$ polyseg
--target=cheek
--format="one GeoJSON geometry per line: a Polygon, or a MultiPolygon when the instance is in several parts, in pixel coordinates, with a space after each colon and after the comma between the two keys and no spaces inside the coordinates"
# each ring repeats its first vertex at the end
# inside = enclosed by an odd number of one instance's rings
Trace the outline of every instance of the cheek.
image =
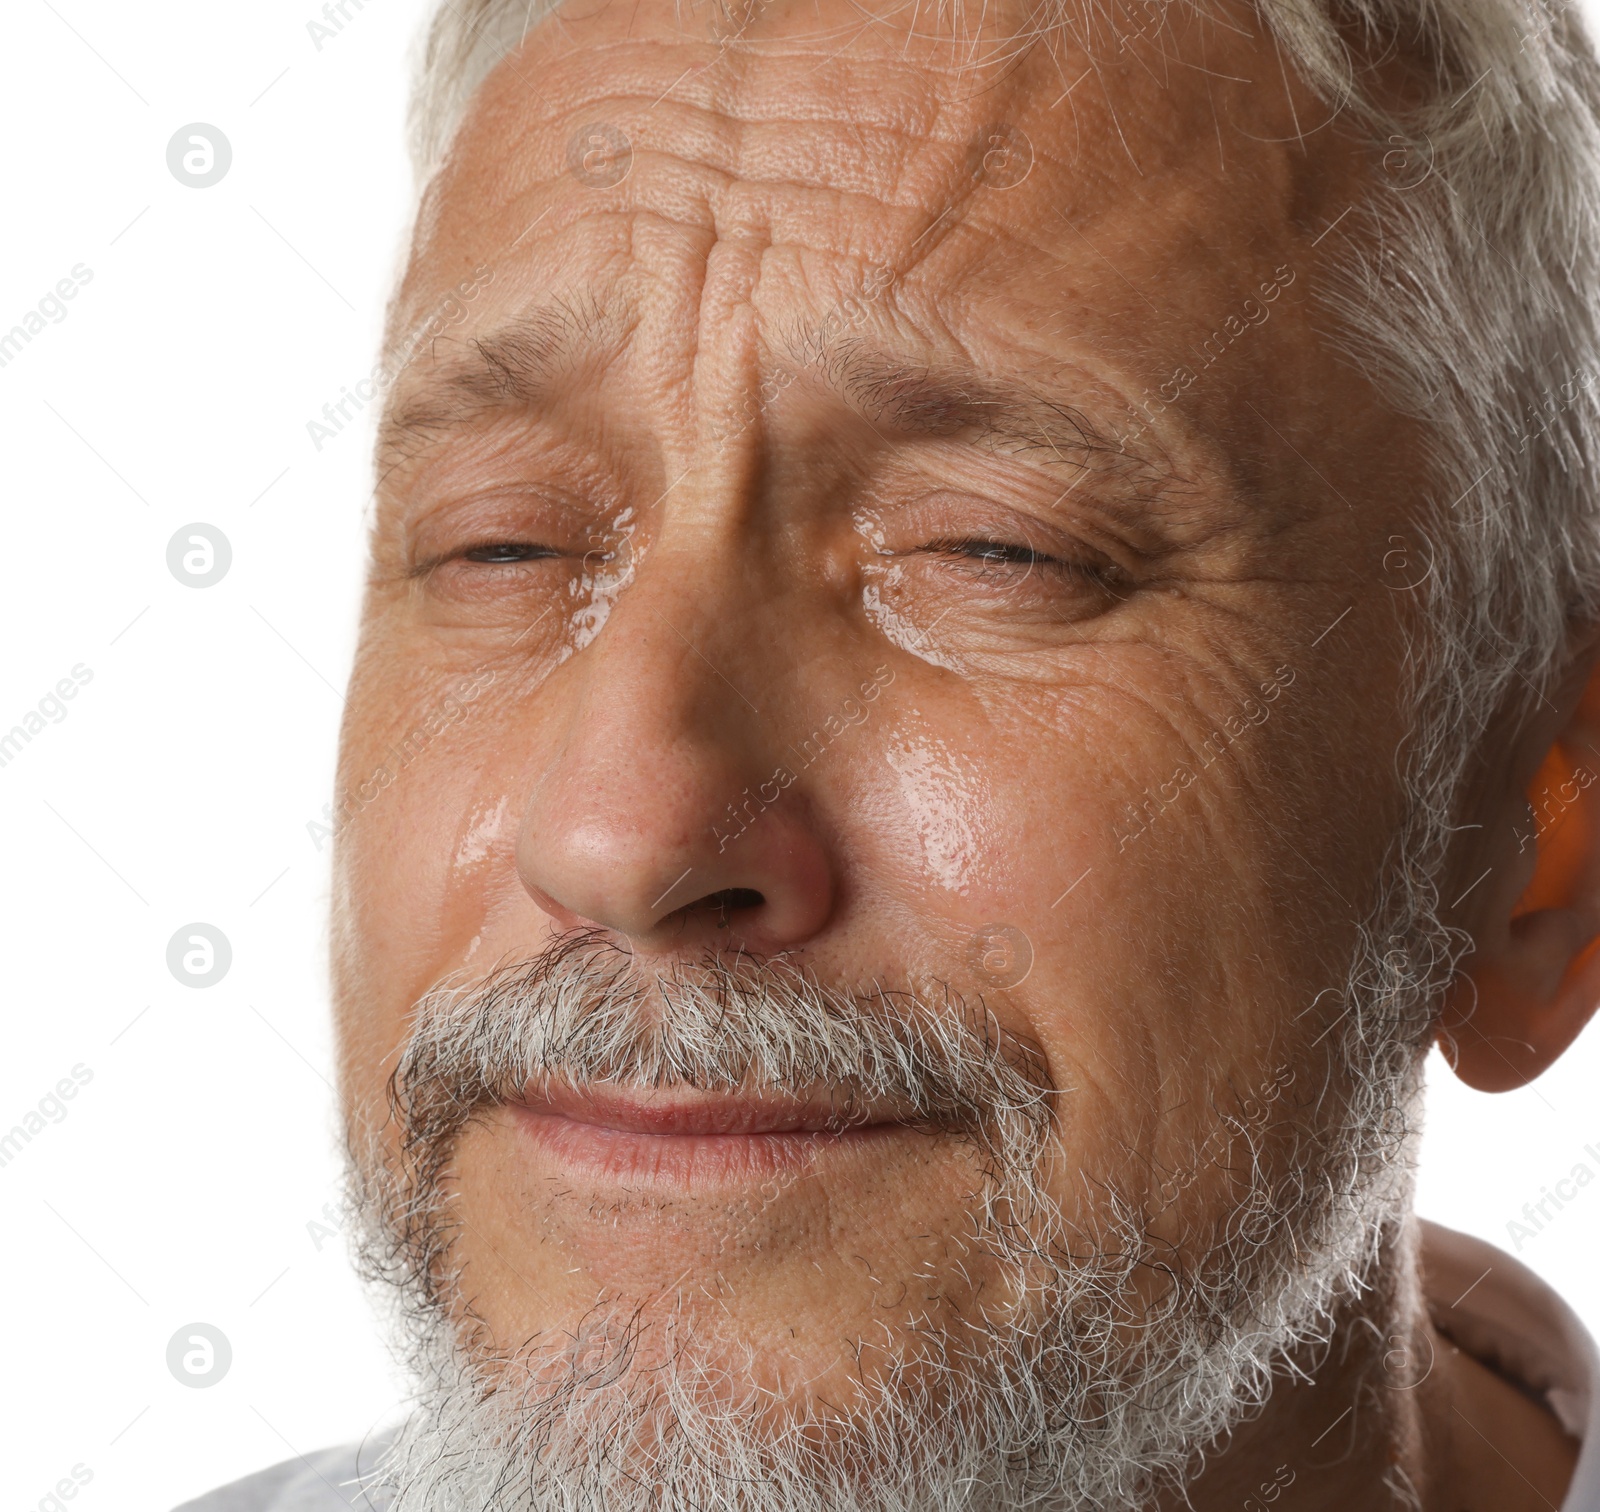
{"type": "MultiPolygon", "coordinates": [[[[1173,1168],[1206,1129],[1172,1108],[1206,1109],[1218,1078],[1255,1086],[1268,1060],[1284,1055],[1284,1027],[1328,980],[1322,969],[1347,946],[1342,935],[1305,952],[1305,911],[1317,901],[1281,885],[1287,860],[1282,827],[1253,817],[1271,772],[1285,769],[1273,724],[1249,726],[1207,765],[1172,727],[1092,696],[1041,701],[1023,691],[984,710],[969,698],[940,703],[936,686],[909,685],[886,694],[853,763],[864,788],[847,801],[861,861],[913,925],[922,969],[989,1007],[1007,1027],[1036,1041],[1063,1091],[1062,1134],[1069,1169],[1093,1172],[1136,1198],[1148,1191],[1151,1171],[1173,1168]]],[[[1070,1180],[1061,1198],[1077,1201],[1070,1180]]]]}
{"type": "Polygon", "coordinates": [[[371,803],[353,808],[339,832],[335,860],[337,910],[335,974],[344,1012],[372,1026],[381,1019],[393,1029],[393,1043],[404,1036],[404,1013],[433,980],[436,968],[440,904],[447,878],[449,824],[440,809],[444,798],[435,789],[426,804],[417,802],[416,786],[404,772],[371,803]]]}
{"type": "Polygon", "coordinates": [[[954,912],[1002,893],[996,859],[1005,855],[1001,816],[996,813],[986,772],[915,718],[907,718],[888,734],[883,746],[887,792],[885,808],[895,814],[896,850],[903,857],[906,880],[920,894],[954,912]]]}
{"type": "Polygon", "coordinates": [[[334,863],[334,975],[342,1023],[351,1035],[377,1036],[384,1044],[361,1064],[388,1067],[391,1049],[404,1037],[409,1008],[443,973],[467,963],[507,888],[520,891],[511,854],[512,789],[520,779],[516,734],[503,728],[490,692],[461,704],[455,719],[429,719],[453,695],[454,677],[409,695],[364,684],[342,747],[334,863]],[[366,707],[396,711],[380,721],[363,717],[366,707]]]}

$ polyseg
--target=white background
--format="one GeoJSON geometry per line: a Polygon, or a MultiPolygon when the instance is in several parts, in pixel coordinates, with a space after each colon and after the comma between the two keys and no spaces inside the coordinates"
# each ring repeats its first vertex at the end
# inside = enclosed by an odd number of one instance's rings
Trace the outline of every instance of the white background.
{"type": "MultiPolygon", "coordinates": [[[[0,332],[82,263],[93,278],[0,375],[5,567],[0,730],[11,727],[80,662],[93,680],[0,775],[8,1022],[0,1068],[0,1133],[79,1066],[93,1079],[0,1173],[6,1358],[0,1486],[4,1508],[35,1509],[75,1464],[93,1472],[75,1507],[154,1512],[251,1469],[363,1433],[393,1411],[399,1391],[324,1207],[337,1199],[323,935],[328,869],[307,828],[327,803],[357,606],[370,428],[351,428],[316,451],[306,423],[369,372],[409,206],[401,130],[408,51],[424,0],[367,0],[318,51],[308,34],[311,0],[212,1],[15,0],[7,9],[0,115],[6,146],[0,332]],[[180,986],[165,964],[169,938],[194,920],[220,927],[235,953],[228,977],[205,991],[180,986]],[[205,1391],[179,1385],[165,1365],[168,1338],[194,1321],[220,1327],[234,1350],[229,1374],[205,1391]],[[228,176],[203,191],[179,184],[165,163],[169,138],[191,121],[220,126],[234,152],[228,176]],[[208,590],[181,585],[165,564],[169,538],[197,520],[221,529],[234,550],[231,572],[208,590]]],[[[1508,1221],[1600,1142],[1600,1030],[1532,1089],[1496,1098],[1466,1092],[1435,1062],[1419,1202],[1422,1212],[1506,1246],[1508,1221]]],[[[1600,1330],[1600,1184],[1588,1189],[1521,1253],[1600,1330]]]]}

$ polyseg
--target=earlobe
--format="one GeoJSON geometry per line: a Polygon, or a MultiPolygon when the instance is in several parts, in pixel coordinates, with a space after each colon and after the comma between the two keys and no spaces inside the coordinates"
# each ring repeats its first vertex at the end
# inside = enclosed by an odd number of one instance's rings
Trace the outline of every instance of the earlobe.
{"type": "Polygon", "coordinates": [[[1475,943],[1446,999],[1435,1031],[1442,1053],[1462,1080],[1479,1091],[1510,1091],[1538,1077],[1568,1048],[1600,1005],[1600,786],[1593,783],[1600,766],[1600,681],[1591,650],[1561,703],[1566,715],[1526,734],[1531,745],[1510,763],[1513,770],[1538,769],[1521,792],[1514,781],[1500,804],[1484,814],[1484,829],[1500,838],[1484,855],[1487,867],[1471,925],[1475,943]]]}
{"type": "Polygon", "coordinates": [[[1508,962],[1468,962],[1450,995],[1436,1032],[1441,1051],[1459,1078],[1477,1090],[1491,1092],[1514,1090],[1541,1075],[1573,1042],[1600,1005],[1600,937],[1591,914],[1569,909],[1544,909],[1513,920],[1508,962]]]}

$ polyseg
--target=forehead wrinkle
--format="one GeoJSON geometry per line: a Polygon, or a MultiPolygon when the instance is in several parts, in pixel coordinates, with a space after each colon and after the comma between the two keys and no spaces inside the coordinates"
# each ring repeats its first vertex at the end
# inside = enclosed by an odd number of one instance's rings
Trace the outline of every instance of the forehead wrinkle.
{"type": "MultiPolygon", "coordinates": [[[[591,118],[611,120],[626,130],[632,141],[635,185],[652,154],[696,163],[719,178],[785,186],[856,190],[881,199],[883,160],[891,167],[931,146],[950,159],[954,178],[978,126],[996,112],[1009,118],[1019,85],[1006,79],[988,87],[986,115],[962,86],[965,67],[882,57],[856,58],[793,36],[720,46],[677,35],[653,40],[595,38],[580,50],[548,58],[552,78],[537,91],[526,87],[526,69],[493,71],[474,105],[466,131],[491,140],[546,141],[559,151],[575,123],[591,118]],[[874,150],[853,163],[804,139],[807,131],[832,131],[861,145],[861,128],[871,133],[874,150]],[[805,67],[817,87],[798,88],[791,69],[805,67]]],[[[537,59],[547,39],[531,33],[518,60],[537,59]]],[[[445,174],[461,170],[469,160],[458,153],[445,174]]]]}
{"type": "MultiPolygon", "coordinates": [[[[788,27],[792,14],[763,12],[757,22],[763,37],[695,38],[679,33],[643,38],[598,35],[567,52],[549,48],[550,37],[530,32],[516,58],[524,63],[549,53],[556,81],[531,92],[523,70],[486,83],[480,114],[515,116],[519,136],[531,125],[554,138],[582,115],[617,118],[628,127],[639,166],[666,142],[703,141],[705,150],[687,154],[722,176],[822,186],[830,173],[807,178],[798,165],[816,156],[797,154],[797,140],[805,128],[831,123],[845,130],[867,122],[877,140],[899,142],[901,158],[919,144],[959,148],[980,120],[1019,117],[1042,87],[1041,65],[995,78],[1000,95],[974,114],[971,88],[955,88],[970,64],[927,58],[859,57],[815,44],[808,35],[765,35],[769,27],[788,27]],[[797,89],[785,66],[808,59],[827,66],[824,88],[797,89]],[[940,140],[940,117],[950,111],[962,117],[954,138],[940,140]],[[745,128],[782,126],[758,142],[745,128]],[[782,162],[778,169],[760,161],[762,155],[782,162]],[[635,123],[653,128],[636,134],[635,123]]],[[[1134,110],[1162,90],[1143,59],[1122,52],[1102,59],[1093,44],[1105,18],[1090,4],[1077,25],[1045,30],[1055,74],[1064,68],[1057,44],[1071,40],[1071,69],[1134,75],[1134,110]]],[[[1171,131],[1140,131],[1140,171],[1183,168],[1194,149],[1192,121],[1176,120],[1171,131]]],[[[1113,151],[1126,151],[1112,90],[1094,111],[1113,151]]],[[[852,165],[826,159],[835,188],[849,187],[852,165]]],[[[1034,133],[1036,155],[1049,158],[1049,133],[1034,133]]],[[[1067,104],[1076,126],[1082,91],[1067,104]]],[[[1061,93],[1053,76],[1042,99],[1061,93]]],[[[882,30],[887,18],[873,18],[873,31],[882,30]]],[[[1225,32],[1249,35],[1228,23],[1225,32]]]]}

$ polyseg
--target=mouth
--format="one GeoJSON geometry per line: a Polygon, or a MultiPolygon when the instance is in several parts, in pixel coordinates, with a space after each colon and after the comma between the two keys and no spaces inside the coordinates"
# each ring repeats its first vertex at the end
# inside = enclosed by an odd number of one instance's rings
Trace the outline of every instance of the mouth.
{"type": "Polygon", "coordinates": [[[656,1089],[607,1085],[572,1087],[550,1084],[526,1089],[523,1099],[509,1106],[519,1133],[533,1146],[542,1164],[558,1166],[563,1174],[606,1184],[691,1188],[745,1185],[778,1176],[796,1180],[816,1167],[866,1155],[889,1139],[919,1132],[896,1108],[842,1107],[838,1096],[799,1096],[781,1092],[712,1092],[689,1088],[656,1089]]]}

